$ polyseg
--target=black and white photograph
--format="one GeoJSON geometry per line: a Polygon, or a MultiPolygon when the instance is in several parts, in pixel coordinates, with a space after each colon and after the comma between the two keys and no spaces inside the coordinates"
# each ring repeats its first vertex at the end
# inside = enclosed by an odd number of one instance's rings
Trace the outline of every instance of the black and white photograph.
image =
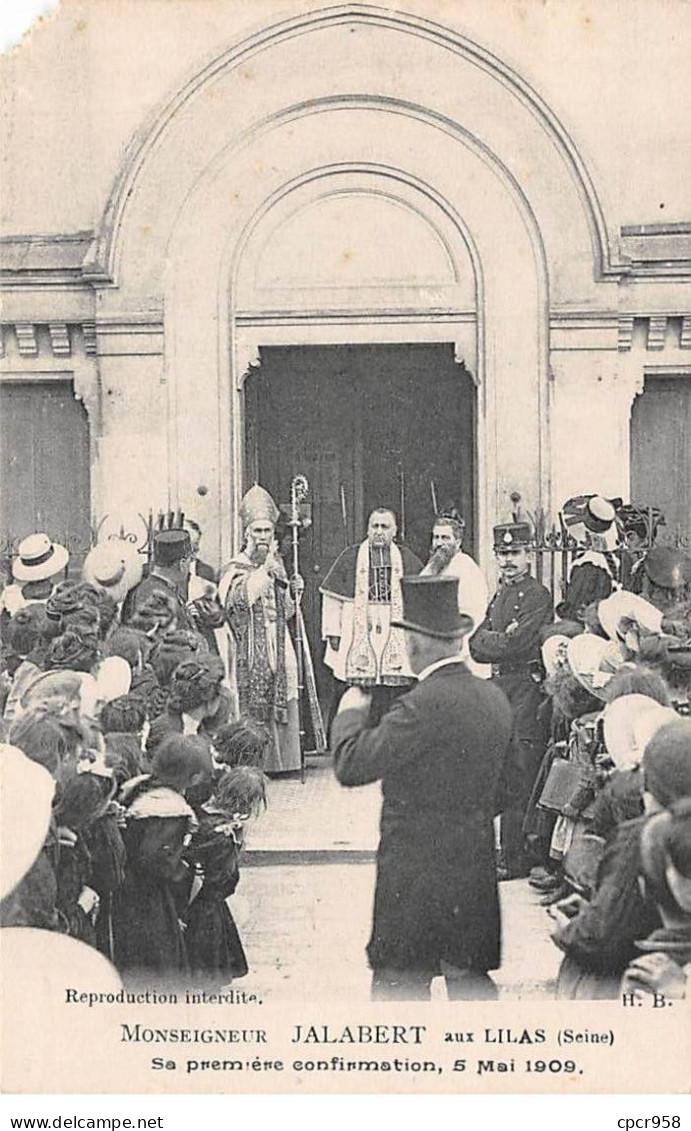
{"type": "Polygon", "coordinates": [[[5,48],[0,61],[0,760],[2,891],[0,909],[5,1089],[23,1091],[686,1091],[691,1039],[691,4],[682,0],[410,0],[336,4],[293,0],[61,0],[5,48]],[[102,1059],[79,1077],[92,1042],[102,1041],[102,1059]]]}

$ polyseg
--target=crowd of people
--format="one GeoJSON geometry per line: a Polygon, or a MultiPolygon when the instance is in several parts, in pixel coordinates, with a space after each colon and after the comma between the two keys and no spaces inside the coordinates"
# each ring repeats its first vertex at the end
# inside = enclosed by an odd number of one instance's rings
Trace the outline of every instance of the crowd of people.
{"type": "MultiPolygon", "coordinates": [[[[558,984],[560,996],[607,997],[626,987],[684,995],[691,950],[691,558],[681,549],[653,544],[660,513],[591,495],[565,505],[573,559],[560,604],[532,573],[533,529],[522,519],[493,528],[499,584],[491,600],[482,571],[463,549],[464,521],[452,507],[435,516],[426,565],[397,540],[396,515],[386,507],[373,510],[364,542],[344,550],[321,587],[325,654],[335,691],[329,719],[336,774],[346,786],[382,779],[384,804],[373,934],[368,952],[380,996],[426,994],[431,977],[444,972],[452,994],[486,996],[489,972],[500,964],[498,881],[527,877],[550,915],[552,939],[564,953],[558,984]]],[[[28,820],[38,797],[48,797],[50,822],[38,856],[3,896],[0,923],[63,932],[102,951],[126,981],[222,986],[247,973],[247,959],[227,901],[237,884],[245,828],[266,806],[266,779],[300,768],[298,661],[292,624],[304,583],[288,577],[275,539],[279,512],[267,491],[254,486],[241,502],[244,546],[219,575],[199,558],[200,528],[179,514],[153,533],[150,562],[119,539],[93,547],[76,577],[65,549],[39,532],[20,543],[2,599],[2,762],[26,788],[15,804],[28,820]]]]}
{"type": "MultiPolygon", "coordinates": [[[[154,534],[152,567],[145,578],[140,557],[121,541],[95,547],[87,556],[80,577],[64,579],[67,552],[41,534],[22,541],[13,566],[14,582],[3,591],[2,766],[12,765],[14,805],[30,827],[42,798],[50,797],[50,822],[38,858],[1,901],[0,918],[3,927],[25,926],[64,933],[103,952],[127,983],[222,986],[247,973],[245,953],[227,901],[238,883],[240,854],[247,822],[260,814],[266,803],[265,766],[271,762],[271,732],[265,722],[233,712],[232,695],[212,630],[224,615],[206,588],[195,598],[191,532],[180,526],[154,534]],[[36,768],[51,780],[52,789],[36,789],[36,768]],[[187,593],[178,582],[185,576],[187,593]]],[[[2,839],[5,854],[20,849],[2,839]]],[[[21,840],[23,824],[12,822],[21,840]]]]}

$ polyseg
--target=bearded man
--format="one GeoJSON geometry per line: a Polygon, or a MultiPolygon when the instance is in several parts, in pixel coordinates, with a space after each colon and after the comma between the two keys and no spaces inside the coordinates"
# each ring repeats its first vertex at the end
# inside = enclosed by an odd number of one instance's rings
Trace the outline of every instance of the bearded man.
{"type": "Polygon", "coordinates": [[[297,662],[287,623],[296,611],[285,569],[279,554],[275,534],[279,511],[273,499],[262,487],[255,485],[245,495],[239,508],[244,535],[244,548],[228,563],[219,585],[219,598],[224,608],[231,635],[230,682],[238,714],[268,724],[274,743],[262,767],[269,773],[281,773],[299,770],[301,765],[298,706],[297,662]]]}
{"type": "MultiPolygon", "coordinates": [[[[458,594],[459,612],[471,617],[475,629],[483,622],[488,603],[488,587],[481,569],[472,558],[461,549],[466,523],[454,508],[449,507],[438,514],[433,525],[431,544],[431,556],[422,571],[422,575],[443,576],[458,578],[458,594]]],[[[468,637],[464,636],[461,657],[471,672],[480,678],[489,678],[492,673],[489,665],[479,663],[472,658],[468,646],[468,637]]]]}
{"type": "Polygon", "coordinates": [[[395,514],[387,508],[377,508],[369,515],[367,537],[362,543],[347,547],[333,563],[320,589],[322,596],[322,637],[326,642],[324,661],[333,673],[336,683],[335,706],[348,685],[366,687],[372,692],[371,722],[376,722],[399,694],[413,683],[414,677],[408,661],[403,633],[391,623],[402,614],[401,577],[420,573],[422,563],[408,548],[395,542],[397,527],[395,514]]]}

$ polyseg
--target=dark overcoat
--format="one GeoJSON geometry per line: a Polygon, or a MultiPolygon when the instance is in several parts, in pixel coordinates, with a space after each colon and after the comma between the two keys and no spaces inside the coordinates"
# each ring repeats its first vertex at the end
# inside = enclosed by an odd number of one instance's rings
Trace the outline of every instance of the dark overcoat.
{"type": "Polygon", "coordinates": [[[439,973],[441,961],[484,972],[500,965],[500,919],[496,879],[493,820],[496,787],[511,735],[511,710],[505,696],[497,687],[472,675],[460,660],[436,670],[397,701],[375,729],[366,729],[367,712],[344,710],[334,721],[332,735],[336,774],[342,785],[355,786],[381,779],[383,795],[373,925],[367,954],[372,968],[415,969],[439,973]]]}

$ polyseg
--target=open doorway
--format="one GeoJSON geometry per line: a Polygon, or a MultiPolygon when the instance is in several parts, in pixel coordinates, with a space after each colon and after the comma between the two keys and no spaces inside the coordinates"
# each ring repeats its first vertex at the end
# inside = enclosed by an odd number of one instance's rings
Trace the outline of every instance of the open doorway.
{"type": "Polygon", "coordinates": [[[428,557],[434,495],[440,506],[452,501],[466,519],[465,547],[472,553],[475,548],[475,389],[469,373],[455,361],[453,344],[407,344],[265,347],[245,383],[245,487],[259,481],[286,510],[293,476],[302,472],[309,481],[312,524],[301,536],[301,568],[306,584],[303,609],[320,683],[321,663],[319,586],[333,560],[345,546],[364,538],[367,515],[374,506],[390,506],[399,516],[399,536],[424,562],[428,557]]]}

